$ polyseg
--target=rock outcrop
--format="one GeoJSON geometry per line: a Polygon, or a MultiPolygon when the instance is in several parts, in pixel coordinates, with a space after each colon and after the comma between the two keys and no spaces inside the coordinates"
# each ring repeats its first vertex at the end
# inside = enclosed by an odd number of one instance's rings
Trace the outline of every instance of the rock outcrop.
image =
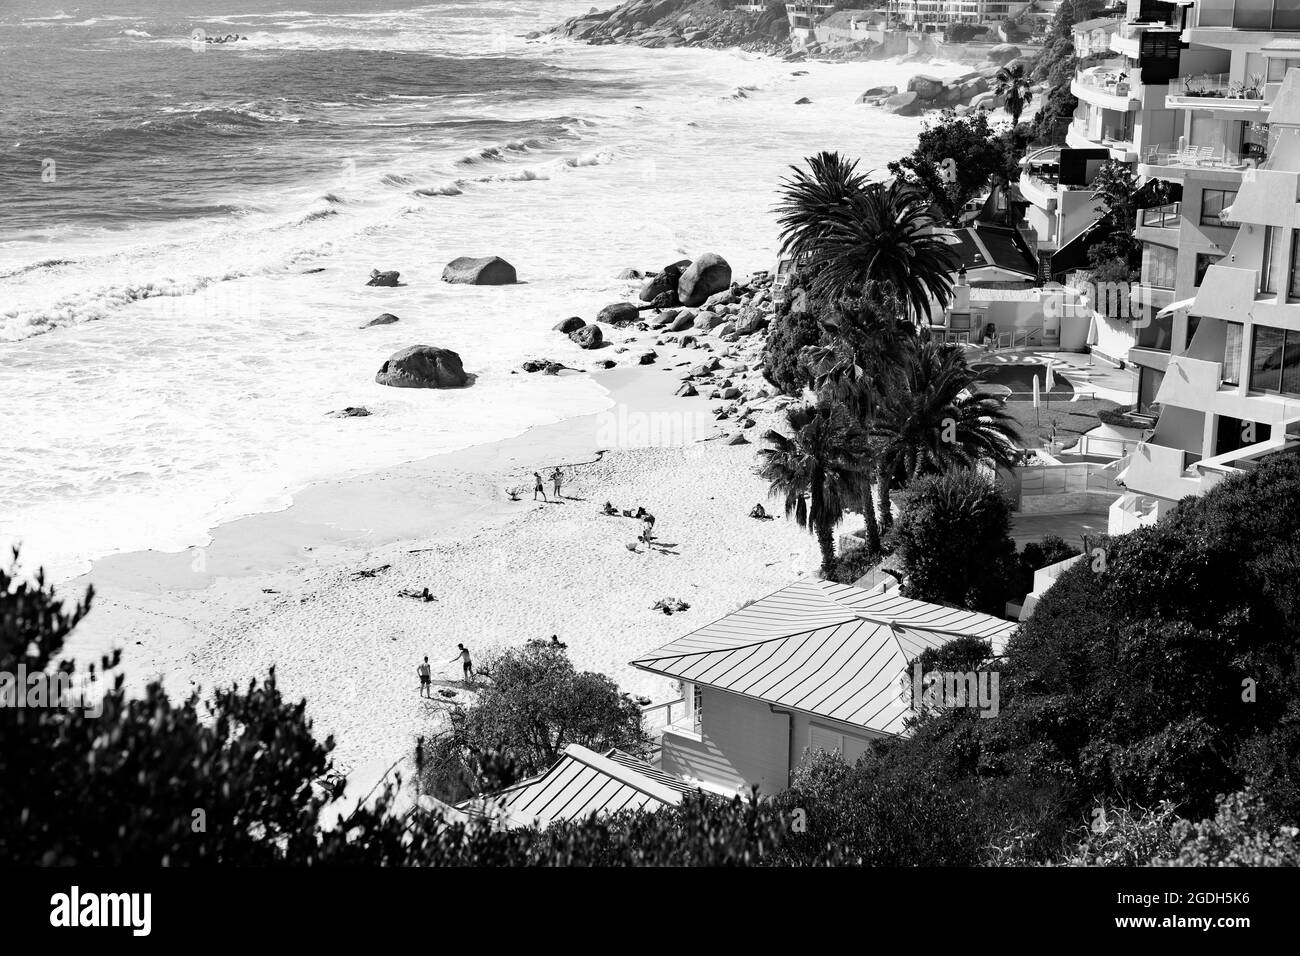
{"type": "Polygon", "coordinates": [[[570,333],[569,338],[580,347],[587,350],[598,348],[603,344],[603,334],[599,326],[593,324],[584,326],[570,333]]]}
{"type": "Polygon", "coordinates": [[[390,313],[383,313],[364,324],[360,328],[367,328],[376,326],[392,324],[398,322],[400,318],[390,313]]]}
{"type": "Polygon", "coordinates": [[[443,281],[452,283],[480,285],[500,285],[513,284],[518,281],[514,267],[502,258],[495,256],[480,258],[460,257],[445,266],[442,277],[443,281]]]}
{"type": "Polygon", "coordinates": [[[786,52],[789,27],[784,8],[769,7],[760,12],[738,9],[724,9],[714,0],[628,0],[619,6],[603,11],[595,9],[567,20],[549,32],[595,45],[616,43],[655,48],[690,46],[719,48],[736,47],[750,51],[781,54],[786,52]]]}
{"type": "Polygon", "coordinates": [[[400,273],[397,271],[381,271],[376,269],[372,271],[369,279],[365,285],[370,286],[395,287],[399,284],[400,273]]]}
{"type": "Polygon", "coordinates": [[[729,288],[732,278],[731,268],[725,259],[715,253],[705,253],[692,262],[683,272],[678,282],[677,293],[678,301],[685,306],[692,307],[701,305],[712,295],[729,288]]]}
{"type": "Polygon", "coordinates": [[[459,388],[468,384],[469,378],[464,370],[461,358],[456,352],[438,347],[419,345],[403,349],[393,354],[381,367],[375,377],[377,383],[394,387],[417,388],[459,388]]]}
{"type": "Polygon", "coordinates": [[[597,317],[597,321],[616,326],[624,325],[636,322],[639,317],[637,306],[628,302],[622,302],[609,305],[601,309],[597,317]]]}
{"type": "Polygon", "coordinates": [[[568,335],[584,327],[587,324],[580,317],[575,316],[564,319],[553,327],[555,331],[568,335]]]}

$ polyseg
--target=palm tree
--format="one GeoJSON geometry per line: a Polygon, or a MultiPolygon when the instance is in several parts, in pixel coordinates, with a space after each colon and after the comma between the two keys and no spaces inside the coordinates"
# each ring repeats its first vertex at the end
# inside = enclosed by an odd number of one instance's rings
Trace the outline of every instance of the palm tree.
{"type": "Polygon", "coordinates": [[[817,537],[824,572],[834,561],[833,529],[841,520],[845,509],[861,488],[865,456],[865,436],[841,406],[829,404],[795,406],[787,410],[787,420],[792,434],[788,437],[773,430],[763,436],[770,446],[760,450],[760,476],[769,481],[771,497],[783,496],[785,516],[793,517],[799,527],[808,529],[817,537]]]}
{"type": "Polygon", "coordinates": [[[969,367],[957,347],[924,342],[917,349],[907,373],[905,386],[881,407],[875,419],[872,438],[881,445],[876,460],[882,527],[887,530],[891,522],[890,483],[900,469],[905,482],[923,474],[958,468],[972,468],[981,463],[1010,467],[1020,461],[1020,436],[1013,417],[1005,410],[1000,399],[978,390],[979,374],[969,367]]]}
{"type": "Polygon", "coordinates": [[[1001,98],[1012,119],[1012,129],[1018,127],[1022,113],[1032,98],[1031,79],[1022,64],[1017,63],[1008,67],[1002,67],[995,75],[994,93],[1001,98]]]}
{"type": "Polygon", "coordinates": [[[930,317],[932,299],[944,308],[951,299],[954,272],[957,264],[944,235],[935,231],[938,222],[919,188],[896,178],[887,182],[869,181],[856,171],[857,162],[847,162],[835,153],[821,153],[808,160],[809,172],[792,166],[793,176],[783,180],[777,211],[782,238],[782,251],[808,262],[814,294],[830,299],[861,294],[870,281],[890,290],[902,300],[913,318],[930,317]]]}
{"type": "MultiPolygon", "coordinates": [[[[903,372],[916,345],[915,328],[901,319],[901,307],[894,297],[878,295],[876,289],[869,289],[869,295],[855,303],[842,302],[838,317],[821,323],[830,334],[828,344],[807,349],[803,358],[822,402],[840,404],[869,434],[878,408],[887,396],[903,385],[903,372]]],[[[872,494],[871,476],[875,469],[877,444],[867,441],[863,447],[861,505],[865,526],[867,548],[874,554],[882,553],[881,537],[872,494]]]]}

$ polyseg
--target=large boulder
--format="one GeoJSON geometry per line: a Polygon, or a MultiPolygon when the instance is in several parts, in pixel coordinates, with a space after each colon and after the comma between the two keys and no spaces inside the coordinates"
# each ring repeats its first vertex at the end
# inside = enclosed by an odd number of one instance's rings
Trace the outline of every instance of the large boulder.
{"type": "Polygon", "coordinates": [[[724,322],[722,318],[714,312],[705,310],[697,313],[694,318],[693,324],[696,329],[708,331],[716,327],[724,322]]]}
{"type": "Polygon", "coordinates": [[[639,313],[637,308],[633,303],[621,302],[606,306],[598,313],[597,321],[616,326],[638,321],[639,313]]]}
{"type": "Polygon", "coordinates": [[[567,335],[584,327],[586,323],[580,317],[575,316],[564,319],[553,327],[555,330],[567,335]]]}
{"type": "Polygon", "coordinates": [[[393,354],[381,367],[374,378],[378,384],[395,387],[422,388],[456,388],[465,386],[469,380],[464,370],[460,356],[454,351],[437,347],[418,345],[403,349],[393,354]]]}
{"type": "Polygon", "coordinates": [[[674,319],[667,329],[671,332],[680,332],[693,327],[695,319],[695,313],[689,310],[680,312],[674,319]]]}
{"type": "Polygon", "coordinates": [[[888,97],[881,106],[894,114],[908,117],[920,115],[926,106],[916,92],[904,92],[888,97]]]}
{"type": "Polygon", "coordinates": [[[375,286],[394,287],[399,285],[399,279],[400,273],[397,271],[381,271],[376,269],[372,271],[371,275],[366,284],[368,286],[375,286]]]}
{"type": "Polygon", "coordinates": [[[481,258],[461,257],[454,260],[444,268],[442,278],[445,282],[480,285],[498,285],[513,284],[518,281],[514,267],[503,259],[495,256],[481,258]]]}
{"type": "Polygon", "coordinates": [[[917,75],[908,80],[907,92],[915,92],[922,100],[933,100],[941,95],[945,87],[944,82],[940,79],[932,76],[922,75],[917,75]]]}
{"type": "Polygon", "coordinates": [[[740,335],[749,335],[767,328],[769,320],[766,316],[755,312],[748,312],[743,314],[735,324],[735,331],[740,335]]]}
{"type": "Polygon", "coordinates": [[[677,290],[680,303],[686,306],[700,306],[712,295],[730,287],[732,275],[731,269],[726,260],[716,253],[705,253],[698,258],[682,273],[677,290]]]}
{"type": "Polygon", "coordinates": [[[877,86],[870,88],[862,93],[855,102],[859,103],[863,103],[873,99],[886,97],[894,95],[899,92],[897,86],[891,85],[877,86]]]}
{"type": "Polygon", "coordinates": [[[392,324],[399,321],[398,317],[390,313],[383,313],[362,325],[361,328],[366,328],[383,325],[392,324]]]}
{"type": "Polygon", "coordinates": [[[569,338],[583,349],[594,349],[600,347],[603,343],[603,334],[599,326],[593,324],[584,326],[570,333],[569,338]]]}
{"type": "Polygon", "coordinates": [[[1005,64],[1021,56],[1022,52],[1020,48],[1013,44],[1007,43],[1003,43],[994,46],[987,52],[987,59],[992,62],[998,64],[1005,64]]]}

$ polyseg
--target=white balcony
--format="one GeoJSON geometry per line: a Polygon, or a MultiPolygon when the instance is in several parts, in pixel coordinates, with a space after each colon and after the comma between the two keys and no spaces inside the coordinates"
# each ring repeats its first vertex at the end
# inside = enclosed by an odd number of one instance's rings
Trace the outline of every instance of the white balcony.
{"type": "Polygon", "coordinates": [[[1078,72],[1071,82],[1071,91],[1078,99],[1106,109],[1123,112],[1131,112],[1140,109],[1141,99],[1136,74],[1114,67],[1095,67],[1078,72]]]}
{"type": "Polygon", "coordinates": [[[1207,489],[1199,475],[1189,470],[1200,457],[1181,448],[1145,442],[1132,452],[1128,459],[1128,464],[1120,479],[1129,491],[1173,501],[1177,501],[1189,495],[1200,495],[1207,489]]]}
{"type": "Polygon", "coordinates": [[[1237,118],[1266,117],[1279,84],[1266,84],[1233,79],[1229,73],[1217,74],[1202,74],[1177,78],[1170,81],[1165,103],[1167,108],[1206,110],[1218,113],[1230,113],[1237,118]]]}

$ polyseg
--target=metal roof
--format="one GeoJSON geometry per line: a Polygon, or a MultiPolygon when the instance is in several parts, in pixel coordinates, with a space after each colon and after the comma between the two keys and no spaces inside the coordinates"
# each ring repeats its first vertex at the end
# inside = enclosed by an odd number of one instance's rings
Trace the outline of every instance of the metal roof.
{"type": "Polygon", "coordinates": [[[927,647],[938,647],[961,635],[989,640],[995,654],[1000,654],[1017,623],[986,615],[822,581],[807,581],[791,585],[631,662],[637,668],[889,734],[899,734],[909,710],[900,694],[899,680],[911,660],[927,647]]]}
{"type": "Polygon", "coordinates": [[[570,744],[560,759],[547,772],[494,795],[503,824],[513,827],[537,826],[542,829],[557,820],[581,820],[594,814],[603,815],[625,810],[655,810],[665,806],[676,806],[692,788],[631,755],[614,749],[602,755],[576,744],[570,744]]]}

